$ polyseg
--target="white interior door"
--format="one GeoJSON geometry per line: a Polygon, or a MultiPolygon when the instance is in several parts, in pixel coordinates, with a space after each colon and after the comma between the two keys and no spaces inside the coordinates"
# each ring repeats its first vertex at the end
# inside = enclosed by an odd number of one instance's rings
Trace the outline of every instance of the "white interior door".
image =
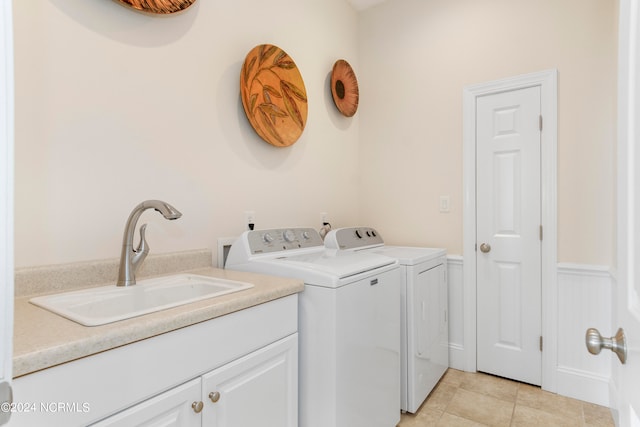
{"type": "Polygon", "coordinates": [[[0,425],[5,424],[11,413],[7,409],[6,404],[11,401],[12,357],[13,317],[13,189],[13,92],[12,11],[10,0],[2,0],[0,7],[0,406],[0,425]]]}
{"type": "Polygon", "coordinates": [[[541,269],[540,124],[541,98],[539,85],[483,96],[477,98],[476,121],[476,228],[477,302],[477,370],[537,385],[541,385],[541,269]]]}
{"type": "MultiPolygon", "coordinates": [[[[618,276],[617,298],[614,302],[614,323],[623,328],[626,335],[628,352],[626,364],[620,364],[618,358],[614,358],[613,379],[619,394],[612,398],[618,410],[620,426],[640,426],[640,219],[640,44],[640,5],[638,0],[620,0],[619,38],[619,85],[618,100],[619,104],[618,183],[618,276]]],[[[613,335],[614,331],[600,331],[604,335],[613,335]]]]}

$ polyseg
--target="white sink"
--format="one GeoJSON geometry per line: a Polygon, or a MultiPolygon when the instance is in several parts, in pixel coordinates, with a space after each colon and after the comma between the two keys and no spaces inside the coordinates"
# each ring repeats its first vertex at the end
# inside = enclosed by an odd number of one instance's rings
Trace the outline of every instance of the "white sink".
{"type": "Polygon", "coordinates": [[[170,276],[141,280],[135,285],[127,287],[120,287],[113,285],[30,298],[31,303],[86,326],[97,326],[146,314],[170,308],[247,289],[254,286],[248,283],[191,274],[180,274],[170,276]]]}

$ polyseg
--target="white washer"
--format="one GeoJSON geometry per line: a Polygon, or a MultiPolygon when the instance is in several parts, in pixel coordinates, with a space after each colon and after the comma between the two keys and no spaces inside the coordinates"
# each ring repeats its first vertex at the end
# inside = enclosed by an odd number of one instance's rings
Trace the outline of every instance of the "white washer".
{"type": "Polygon", "coordinates": [[[437,248],[387,246],[378,232],[370,227],[338,228],[329,232],[325,238],[325,246],[331,249],[355,252],[377,253],[397,259],[401,266],[401,399],[401,410],[415,413],[447,369],[449,365],[447,268],[446,250],[437,248]]]}
{"type": "Polygon", "coordinates": [[[317,231],[313,227],[247,231],[232,244],[225,266],[230,269],[297,278],[305,282],[305,290],[299,294],[299,418],[301,427],[394,427],[400,420],[400,294],[397,284],[400,280],[400,267],[395,259],[372,253],[351,253],[326,249],[317,231]]]}

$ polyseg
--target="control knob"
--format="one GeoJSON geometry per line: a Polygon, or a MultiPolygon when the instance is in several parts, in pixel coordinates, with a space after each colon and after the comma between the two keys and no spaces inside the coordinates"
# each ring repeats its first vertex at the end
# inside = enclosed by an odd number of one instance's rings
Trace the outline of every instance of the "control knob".
{"type": "Polygon", "coordinates": [[[285,230],[283,234],[284,240],[287,242],[292,242],[297,239],[293,230],[287,229],[289,230],[285,230]]]}
{"type": "Polygon", "coordinates": [[[267,244],[272,243],[274,239],[273,238],[270,233],[265,233],[262,237],[263,241],[267,244]]]}

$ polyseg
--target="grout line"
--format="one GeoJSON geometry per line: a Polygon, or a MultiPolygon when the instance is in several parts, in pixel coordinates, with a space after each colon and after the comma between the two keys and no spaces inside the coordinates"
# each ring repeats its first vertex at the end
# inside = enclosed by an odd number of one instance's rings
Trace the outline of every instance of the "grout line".
{"type": "Polygon", "coordinates": [[[513,426],[515,415],[515,411],[518,404],[518,400],[520,389],[520,385],[519,382],[516,386],[516,392],[512,414],[510,424],[510,426],[513,426]]]}

